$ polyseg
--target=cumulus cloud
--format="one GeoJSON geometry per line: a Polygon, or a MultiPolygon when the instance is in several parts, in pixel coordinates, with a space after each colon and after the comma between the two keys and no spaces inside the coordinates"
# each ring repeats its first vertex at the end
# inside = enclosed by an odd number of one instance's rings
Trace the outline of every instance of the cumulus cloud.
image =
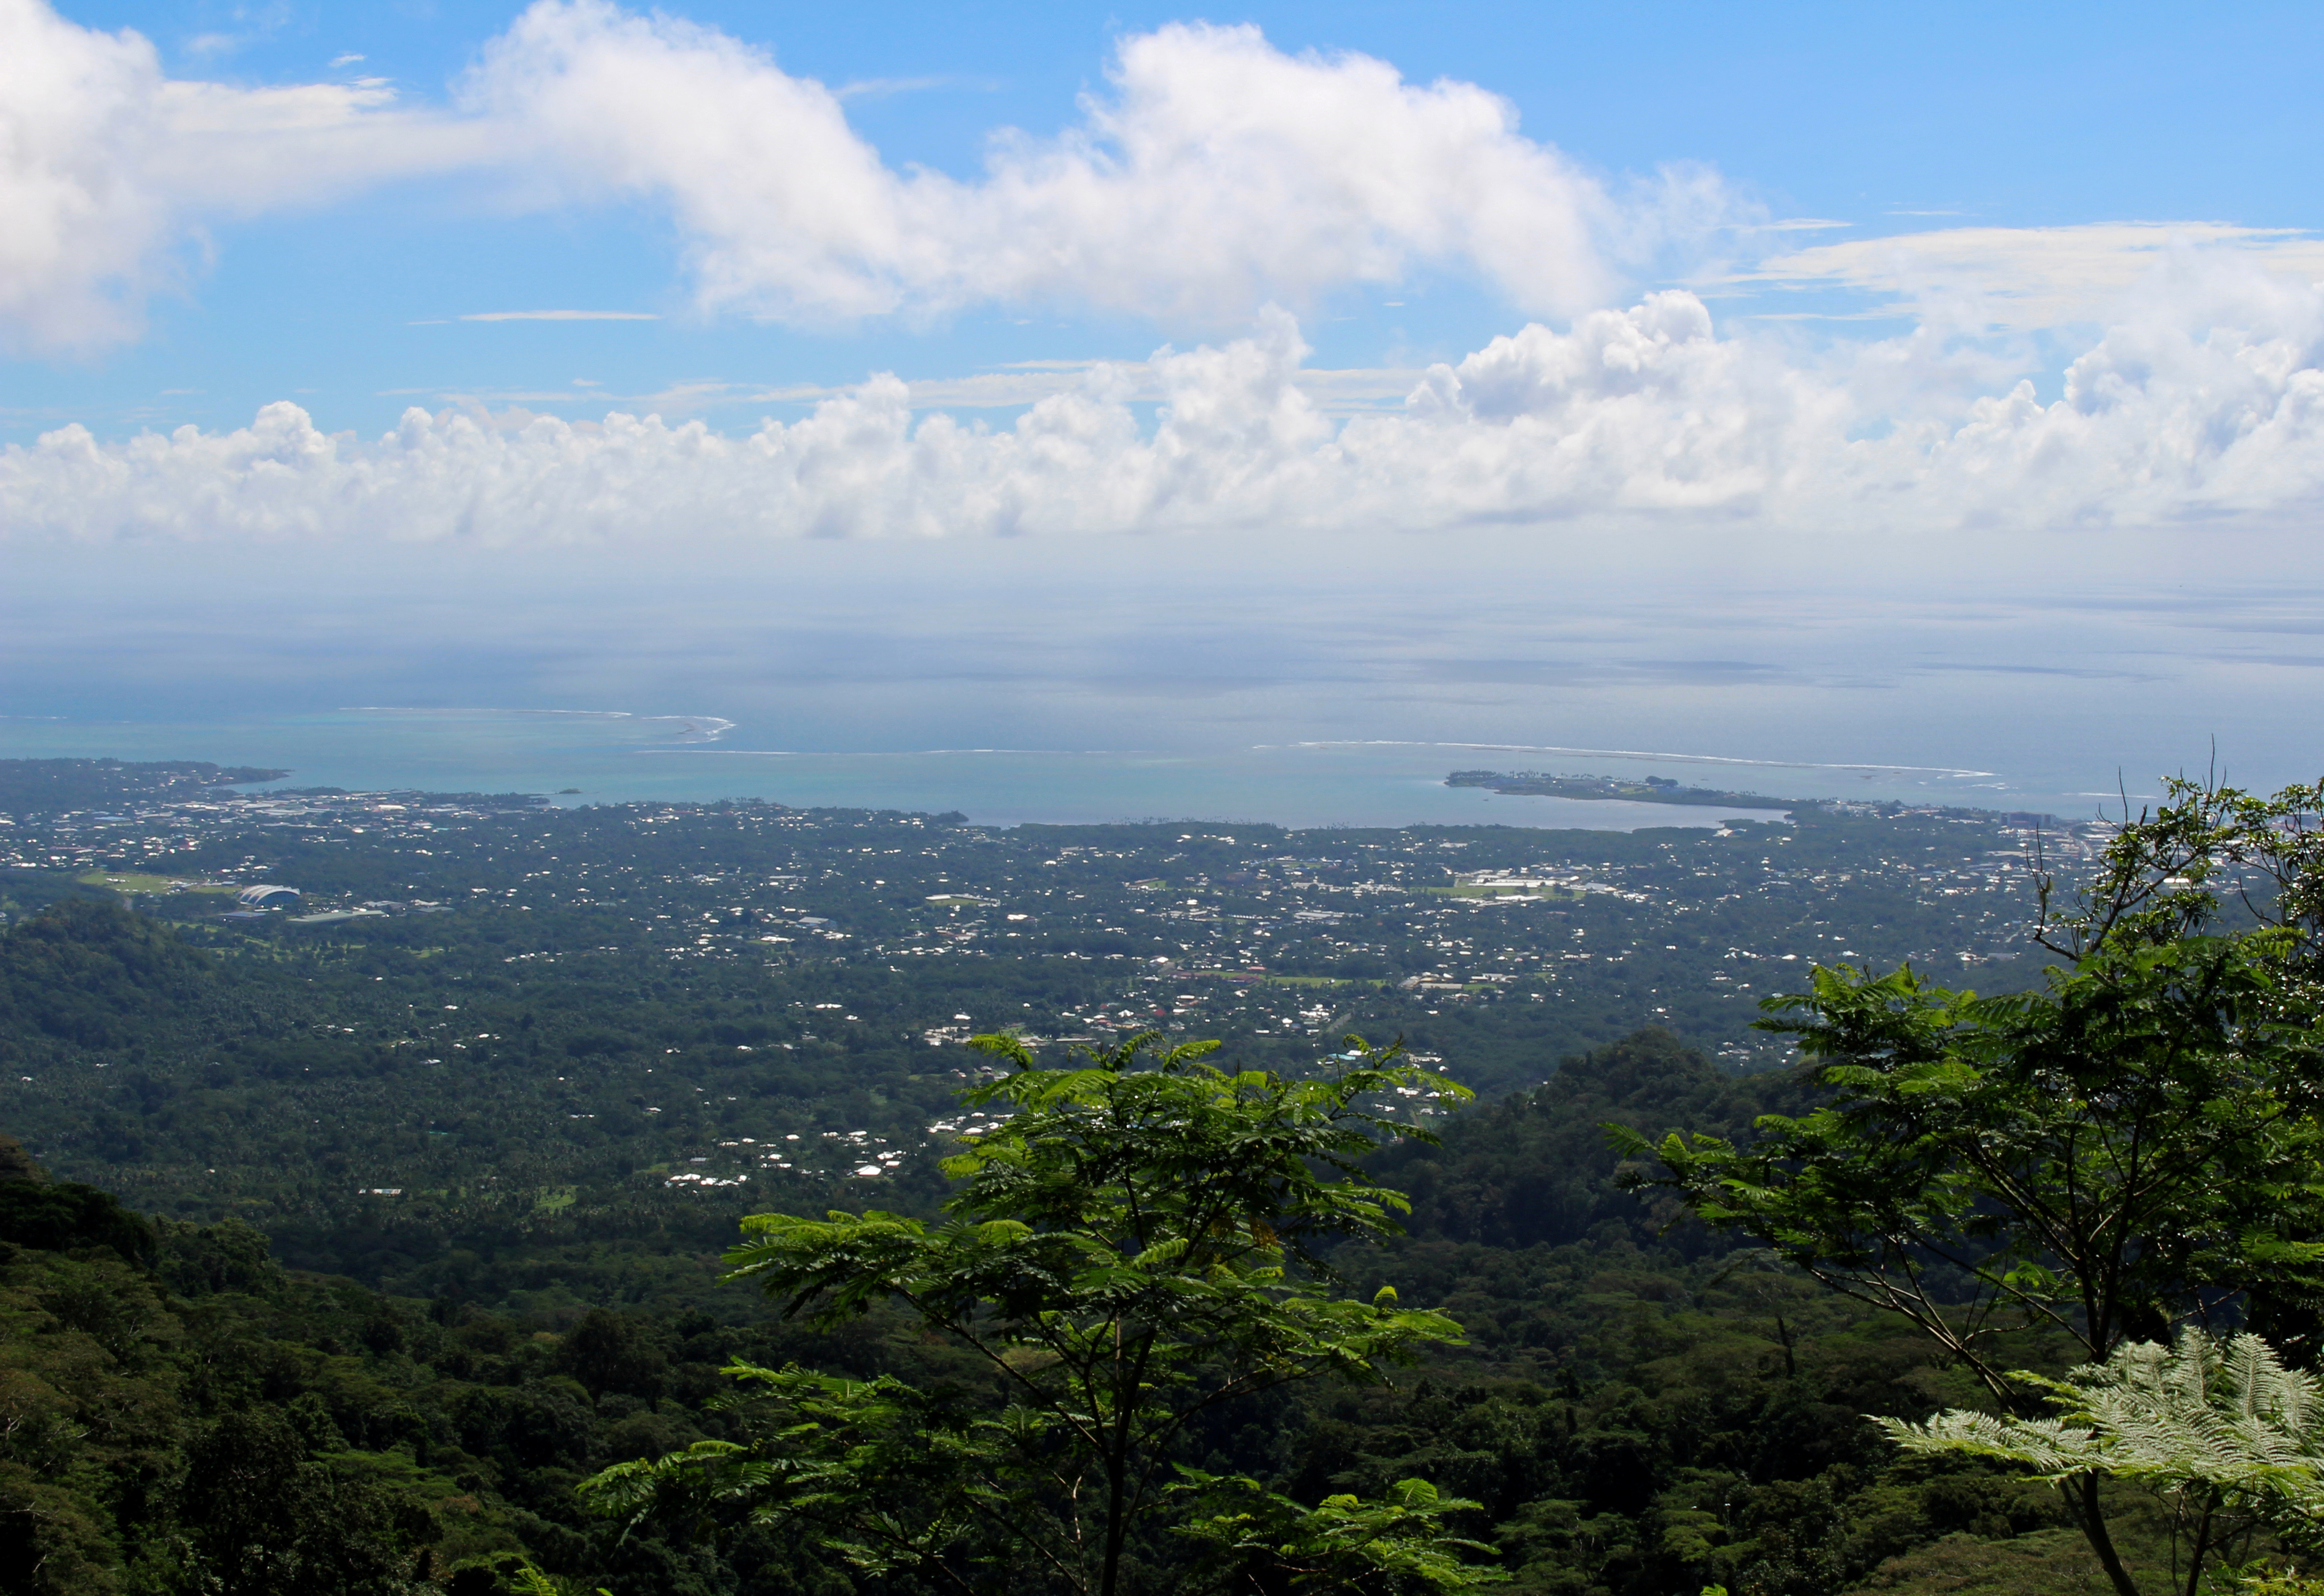
{"type": "Polygon", "coordinates": [[[392,89],[378,80],[254,89],[167,79],[151,43],[132,31],[111,34],[70,24],[41,0],[0,0],[0,347],[45,354],[100,346],[135,336],[146,297],[180,282],[207,220],[332,198],[384,178],[458,167],[477,159],[484,130],[397,108],[392,89]]]}
{"type": "Polygon", "coordinates": [[[2092,319],[2172,252],[2227,248],[2282,274],[2324,275],[2324,245],[2306,236],[2211,224],[1951,229],[1793,248],[1711,171],[1676,168],[1613,188],[1521,129],[1512,106],[1473,83],[1407,83],[1390,63],[1357,54],[1286,53],[1252,28],[1177,23],[1121,39],[1102,82],[1060,133],[996,133],[974,176],[892,167],[847,121],[848,91],[786,72],[764,49],[666,13],[632,14],[605,0],[538,0],[487,46],[442,104],[414,102],[378,78],[259,88],[169,78],[145,39],[71,24],[42,0],[0,0],[0,345],[41,354],[96,347],[135,336],[144,299],[183,283],[219,220],[341,200],[388,181],[463,173],[517,208],[641,201],[670,216],[698,309],[818,326],[1005,304],[1129,312],[1210,329],[1241,324],[1264,302],[1310,307],[1338,290],[1448,272],[1480,281],[1523,314],[1566,319],[1616,302],[1660,267],[1698,265],[1708,244],[1777,250],[1712,285],[1757,295],[1836,287],[1947,327],[2018,328],[2092,319]]]}
{"type": "Polygon", "coordinates": [[[818,325],[892,314],[930,316],[987,303],[1044,303],[1205,321],[1242,320],[1267,300],[1304,305],[1348,284],[1396,282],[1424,268],[1472,274],[1528,313],[1570,316],[1618,291],[1623,265],[1729,219],[1736,208],[1713,174],[1674,171],[1616,197],[1554,149],[1522,135],[1508,102],[1470,83],[1406,84],[1388,63],[1357,55],[1285,54],[1253,28],[1175,24],[1122,40],[1102,91],[1084,97],[1079,121],[1054,137],[1000,133],[974,180],[892,168],[846,121],[844,92],[782,70],[770,55],[715,29],[595,0],[540,0],[485,48],[447,106],[409,105],[382,78],[256,88],[167,78],[146,40],[70,24],[42,0],[0,0],[0,325],[19,346],[45,351],[97,346],[134,335],[143,297],[173,282],[215,219],[346,198],[386,180],[459,171],[484,177],[515,207],[643,199],[672,215],[701,308],[818,325]]]}
{"type": "Polygon", "coordinates": [[[162,274],[154,254],[167,230],[167,203],[143,177],[161,132],[152,114],[161,76],[151,47],[134,34],[108,35],[71,26],[36,0],[0,0],[0,324],[35,346],[63,347],[118,338],[134,324],[136,298],[162,274]]]}
{"type": "Polygon", "coordinates": [[[19,538],[492,545],[593,544],[656,551],[805,537],[927,538],[1247,529],[1296,537],[1488,524],[1558,530],[1641,518],[1776,543],[1821,530],[1889,537],[1981,525],[2042,530],[2311,510],[2324,493],[2324,292],[2255,279],[2193,316],[2170,297],[2110,328],[2061,373],[2060,397],[2044,403],[2030,379],[1962,390],[1957,403],[1900,420],[1867,404],[1890,364],[1941,358],[1906,342],[1807,357],[1761,338],[1721,337],[1700,300],[1675,290],[1582,317],[1566,331],[1536,324],[1425,374],[1398,412],[1334,418],[1301,384],[1305,345],[1287,313],[1268,312],[1257,337],[1157,355],[1134,371],[1099,366],[1002,428],[915,410],[908,385],[888,375],[742,437],[616,412],[589,425],[518,414],[412,411],[382,438],[324,435],[296,405],[269,405],[247,429],[102,441],[75,426],[0,453],[0,522],[19,538]],[[1145,423],[1131,401],[1149,393],[1160,405],[1145,423]]]}
{"type": "Polygon", "coordinates": [[[1265,298],[1302,302],[1344,283],[1397,281],[1419,265],[1478,272],[1527,310],[1563,315],[1601,302],[1618,281],[1608,254],[1656,223],[1641,210],[1701,220],[1720,204],[1715,183],[1676,180],[1626,210],[1556,151],[1520,135],[1513,106],[1471,83],[1406,84],[1390,64],[1360,55],[1286,55],[1253,28],[1176,23],[1122,41],[1104,93],[1084,97],[1081,125],[1051,140],[1009,133],[993,141],[982,176],[966,183],[931,171],[894,173],[847,125],[840,96],[725,34],[663,15],[631,16],[599,0],[541,0],[490,48],[465,89],[470,107],[526,133],[533,160],[581,193],[607,190],[664,199],[681,222],[705,304],[805,321],[1043,299],[1176,317],[1239,318],[1265,298]]]}

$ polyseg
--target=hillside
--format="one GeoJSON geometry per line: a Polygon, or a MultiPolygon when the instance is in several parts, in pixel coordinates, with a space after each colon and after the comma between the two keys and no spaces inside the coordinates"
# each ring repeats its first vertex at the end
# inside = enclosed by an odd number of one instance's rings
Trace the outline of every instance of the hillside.
{"type": "MultiPolygon", "coordinates": [[[[0,1587],[43,1591],[488,1592],[505,1591],[527,1559],[576,1591],[704,1596],[845,1588],[768,1532],[711,1543],[621,1536],[582,1515],[572,1488],[591,1470],[722,1434],[719,1368],[736,1357],[865,1372],[928,1373],[920,1338],[877,1316],[836,1340],[768,1323],[748,1295],[712,1285],[701,1254],[603,1256],[587,1278],[609,1300],[586,1306],[571,1290],[540,1294],[529,1311],[490,1312],[450,1291],[418,1300],[278,1265],[261,1233],[231,1218],[206,1225],[139,1215],[97,1188],[53,1181],[10,1143],[0,1149],[0,1374],[9,1421],[0,1438],[0,1587]]],[[[1656,1031],[1567,1061],[1548,1085],[1457,1124],[1442,1149],[1402,1148],[1383,1156],[1384,1172],[1416,1198],[1411,1238],[1357,1268],[1359,1289],[1386,1282],[1460,1317],[1471,1338],[1383,1391],[1259,1405],[1213,1432],[1211,1462],[1274,1476],[1295,1493],[1370,1489],[1418,1472],[1486,1506],[1469,1531],[1497,1545],[1522,1591],[1688,1595],[1712,1573],[1740,1589],[1836,1594],[1904,1555],[1880,1589],[1932,1590],[1993,1546],[2007,1568],[2060,1573],[2082,1554],[2046,1532],[2059,1522],[2049,1498],[1980,1469],[1898,1462],[1858,1415],[1923,1412],[1962,1390],[1918,1345],[1792,1278],[1658,1226],[1613,1187],[1598,1118],[1734,1125],[1783,1086],[1730,1079],[1656,1031]]]]}

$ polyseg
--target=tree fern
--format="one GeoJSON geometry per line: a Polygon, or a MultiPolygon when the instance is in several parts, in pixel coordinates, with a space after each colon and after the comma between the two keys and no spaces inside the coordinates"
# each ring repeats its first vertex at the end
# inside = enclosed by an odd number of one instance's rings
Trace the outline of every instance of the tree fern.
{"type": "Polygon", "coordinates": [[[2197,1495],[2255,1514],[2286,1537],[2311,1543],[2324,1534],[2324,1388],[2313,1375],[2285,1368],[2267,1342],[2247,1333],[2223,1341],[2190,1330],[2170,1349],[2150,1342],[2122,1345],[2104,1363],[2078,1367],[2058,1380],[2019,1370],[2013,1379],[2043,1388],[2061,1414],[2045,1419],[2012,1419],[1962,1410],[1949,1410],[1919,1425],[1887,1417],[1874,1420],[1901,1446],[1914,1452],[1967,1453],[2017,1462],[2054,1481],[2094,1471],[2169,1492],[2197,1495]]]}

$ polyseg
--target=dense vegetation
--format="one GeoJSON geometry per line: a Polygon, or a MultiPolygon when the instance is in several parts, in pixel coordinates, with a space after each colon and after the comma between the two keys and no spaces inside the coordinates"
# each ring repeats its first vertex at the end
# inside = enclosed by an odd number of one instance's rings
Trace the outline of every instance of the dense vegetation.
{"type": "Polygon", "coordinates": [[[1523,771],[1508,773],[1480,770],[1453,771],[1446,780],[1449,786],[1483,788],[1506,796],[1536,795],[1590,800],[1616,799],[1751,811],[1789,808],[1789,801],[1759,795],[1683,785],[1672,778],[1650,777],[1633,781],[1598,776],[1523,771]]]}
{"type": "MultiPolygon", "coordinates": [[[[659,1273],[606,1267],[610,1305],[495,1314],[450,1295],[412,1299],[276,1267],[248,1226],[139,1221],[106,1200],[73,1194],[87,1220],[34,1231],[31,1204],[1,1206],[13,1245],[1,1272],[11,1588],[60,1591],[193,1590],[355,1591],[434,1578],[456,1591],[499,1591],[522,1553],[581,1591],[603,1584],[618,1595],[844,1588],[765,1531],[697,1544],[665,1526],[628,1536],[585,1514],[574,1489],[593,1470],[731,1433],[711,1402],[733,1359],[925,1379],[956,1374],[900,1315],[822,1333],[768,1322],[749,1293],[713,1290],[698,1251],[672,1237],[659,1273]],[[266,1481],[263,1515],[213,1519],[224,1471],[266,1481]],[[251,1544],[270,1547],[263,1574],[242,1565],[251,1544]]],[[[1393,1282],[1408,1304],[1442,1306],[1469,1338],[1389,1388],[1259,1404],[1210,1430],[1205,1468],[1254,1473],[1309,1501],[1338,1490],[1374,1494],[1415,1475],[1483,1505],[1462,1528],[1495,1545],[1523,1590],[1691,1592],[1711,1578],[1763,1592],[1847,1591],[1892,1556],[1954,1534],[1992,1540],[2061,1523],[2044,1494],[1975,1466],[1901,1460],[1858,1415],[1923,1416],[1968,1390],[1921,1347],[1787,1276],[1723,1256],[1700,1233],[1671,1242],[1610,1181],[1614,1158],[1575,1108],[1669,1123],[1756,1107],[1749,1095],[1665,1034],[1646,1033],[1561,1070],[1559,1084],[1455,1125],[1441,1153],[1399,1149],[1380,1170],[1420,1196],[1411,1239],[1347,1272],[1351,1296],[1393,1282]],[[1511,1189],[1546,1162],[1566,1177],[1532,1193],[1511,1189]]],[[[2033,1543],[2045,1578],[2073,1566],[2074,1548],[2054,1538],[2033,1543]]]]}
{"type": "MultiPolygon", "coordinates": [[[[2013,832],[1987,816],[1802,807],[1792,825],[1616,835],[1494,829],[1335,834],[1139,826],[982,830],[940,817],[663,805],[558,812],[524,802],[349,795],[222,800],[212,795],[110,818],[19,819],[0,903],[0,1122],[32,1149],[0,1161],[0,1588],[63,1591],[515,1591],[529,1563],[571,1591],[689,1593],[918,1589],[906,1572],[866,1575],[793,1523],[594,1518],[578,1485],[603,1469],[749,1433],[721,1370],[737,1361],[957,1390],[973,1413],[993,1394],[908,1311],[810,1325],[718,1275],[745,1213],[884,1210],[931,1222],[951,1187],[937,1161],[1005,1122],[958,1098],[1002,1067],[964,1040],[1010,1029],[1039,1065],[1149,1026],[1294,1081],[1320,1078],[1355,1030],[1479,1089],[1480,1104],[1364,1159],[1366,1173],[1411,1199],[1405,1234],[1377,1249],[1323,1249],[1345,1298],[1443,1312],[1464,1333],[1385,1385],[1258,1392],[1204,1418],[1180,1462],[1310,1508],[1338,1492],[1378,1501],[1415,1478],[1468,1503],[1445,1522],[1518,1590],[1638,1596],[1905,1590],[2101,1588],[2060,1497],[2005,1466],[1898,1451],[1864,1415],[1917,1420],[1983,1400],[1973,1369],[1904,1324],[1829,1292],[1746,1237],[1695,1223],[1677,1191],[1632,1193],[1603,1125],[1748,1139],[1760,1114],[1812,1115],[1829,1088],[1784,1066],[1789,1045],[1747,1024],[1816,962],[1934,964],[2022,988],[2053,957],[2023,940],[2035,907],[2013,832]],[[303,889],[297,909],[252,914],[220,888],[273,881],[303,889]]],[[[1197,1548],[1155,1536],[1131,1544],[1122,1589],[1199,1583],[1197,1548]]],[[[1997,1325],[1989,1365],[2061,1370],[2086,1353],[2067,1333],[1997,1325]]],[[[2106,1487],[2116,1540],[2131,1562],[2164,1565],[2163,1518],[2135,1493],[2106,1487]]]]}

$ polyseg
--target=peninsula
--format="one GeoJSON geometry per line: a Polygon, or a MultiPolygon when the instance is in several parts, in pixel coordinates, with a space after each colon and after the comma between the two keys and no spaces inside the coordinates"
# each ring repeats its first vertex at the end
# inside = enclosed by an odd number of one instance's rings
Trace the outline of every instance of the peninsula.
{"type": "Polygon", "coordinates": [[[1620,800],[1701,807],[1775,808],[1794,807],[1801,801],[1684,786],[1669,778],[1650,776],[1636,780],[1589,775],[1464,770],[1452,772],[1445,782],[1447,786],[1485,788],[1501,795],[1539,796],[1592,800],[1620,800]]]}

